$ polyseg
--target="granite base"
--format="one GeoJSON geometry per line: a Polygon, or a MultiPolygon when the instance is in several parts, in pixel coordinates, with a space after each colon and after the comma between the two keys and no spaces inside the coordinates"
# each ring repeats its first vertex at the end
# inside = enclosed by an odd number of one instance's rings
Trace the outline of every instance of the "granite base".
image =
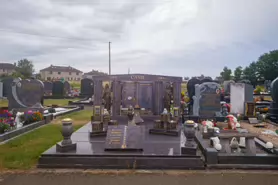
{"type": "Polygon", "coordinates": [[[60,142],[56,144],[56,152],[60,152],[62,153],[76,151],[77,145],[78,144],[74,143],[66,145],[62,145],[62,143],[60,142]]]}

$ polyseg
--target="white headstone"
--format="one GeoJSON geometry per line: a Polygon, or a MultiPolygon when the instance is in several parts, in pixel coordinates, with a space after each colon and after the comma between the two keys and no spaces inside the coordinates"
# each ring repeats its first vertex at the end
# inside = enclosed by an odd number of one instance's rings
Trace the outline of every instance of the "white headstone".
{"type": "Polygon", "coordinates": [[[245,103],[248,102],[253,102],[253,88],[252,86],[248,84],[238,83],[233,83],[231,84],[230,85],[230,98],[231,108],[230,112],[233,114],[244,114],[245,108],[245,103]]]}

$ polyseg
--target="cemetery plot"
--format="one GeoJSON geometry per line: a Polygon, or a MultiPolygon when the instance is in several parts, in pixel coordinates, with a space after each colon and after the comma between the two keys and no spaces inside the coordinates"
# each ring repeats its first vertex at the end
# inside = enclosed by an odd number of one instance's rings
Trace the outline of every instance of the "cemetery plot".
{"type": "Polygon", "coordinates": [[[88,129],[90,133],[92,129],[91,123],[86,125],[73,134],[71,138],[73,142],[77,144],[77,150],[73,152],[61,153],[56,153],[56,146],[52,147],[40,156],[38,167],[43,168],[51,168],[62,167],[73,168],[80,167],[78,168],[125,169],[204,169],[204,164],[199,154],[191,156],[183,155],[181,153],[181,137],[169,137],[161,135],[152,135],[147,132],[152,126],[152,122],[144,120],[141,126],[128,126],[124,124],[127,120],[125,119],[118,119],[120,126],[109,126],[107,136],[99,137],[88,137],[88,129]]]}
{"type": "Polygon", "coordinates": [[[247,133],[243,133],[239,128],[237,132],[232,130],[229,132],[220,130],[219,134],[215,133],[209,137],[205,137],[202,125],[197,133],[196,138],[199,146],[203,152],[205,157],[208,168],[213,168],[217,169],[221,168],[228,169],[226,168],[238,169],[263,169],[261,168],[270,169],[278,169],[278,154],[277,149],[271,149],[267,148],[267,144],[259,138],[257,134],[247,133]]]}

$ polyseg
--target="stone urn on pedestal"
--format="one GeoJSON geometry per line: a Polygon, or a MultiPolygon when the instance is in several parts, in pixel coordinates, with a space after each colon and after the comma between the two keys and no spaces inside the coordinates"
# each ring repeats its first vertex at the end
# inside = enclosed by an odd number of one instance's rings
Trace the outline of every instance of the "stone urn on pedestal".
{"type": "Polygon", "coordinates": [[[185,137],[185,141],[184,146],[181,146],[181,153],[185,155],[196,155],[197,149],[197,145],[195,141],[195,131],[196,131],[194,127],[195,123],[195,122],[191,120],[187,120],[184,125],[184,127],[183,132],[185,137]]]}
{"type": "Polygon", "coordinates": [[[56,151],[59,152],[63,152],[76,151],[76,143],[73,143],[71,139],[71,136],[74,131],[72,123],[72,120],[68,118],[62,120],[62,128],[61,133],[63,137],[63,138],[62,142],[57,143],[56,146],[56,151]]]}

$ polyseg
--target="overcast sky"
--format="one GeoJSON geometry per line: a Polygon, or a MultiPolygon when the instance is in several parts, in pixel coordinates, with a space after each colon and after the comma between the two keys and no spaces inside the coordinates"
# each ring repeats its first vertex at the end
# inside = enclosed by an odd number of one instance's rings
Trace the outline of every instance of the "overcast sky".
{"type": "Polygon", "coordinates": [[[108,72],[108,42],[112,41],[111,48],[112,74],[128,73],[128,67],[132,73],[139,73],[184,76],[208,75],[213,77],[218,76],[223,67],[227,66],[233,69],[239,65],[245,66],[258,58],[261,54],[278,48],[278,0],[0,0],[0,62],[15,62],[23,57],[32,60],[37,71],[52,64],[59,65],[71,66],[86,72],[93,69],[108,72]]]}

